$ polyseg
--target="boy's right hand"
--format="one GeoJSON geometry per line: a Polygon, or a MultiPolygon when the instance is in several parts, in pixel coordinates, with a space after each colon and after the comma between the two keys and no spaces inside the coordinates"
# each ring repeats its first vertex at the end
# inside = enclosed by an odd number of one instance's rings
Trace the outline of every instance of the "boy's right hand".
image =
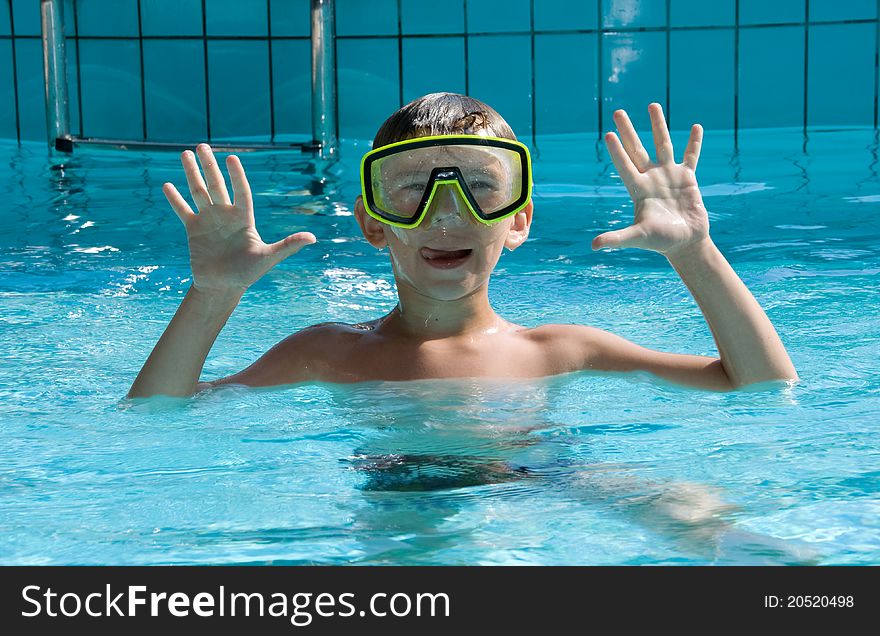
{"type": "Polygon", "coordinates": [[[195,159],[195,154],[188,150],[182,153],[181,158],[191,194],[199,213],[195,214],[172,183],[163,184],[163,193],[186,228],[194,287],[203,292],[227,293],[231,292],[242,293],[271,268],[306,245],[316,242],[315,236],[309,232],[299,232],[273,244],[265,244],[256,230],[251,191],[241,162],[236,155],[227,156],[226,162],[233,188],[234,205],[230,200],[224,179],[209,144],[199,144],[196,149],[205,174],[203,179],[195,159]]]}

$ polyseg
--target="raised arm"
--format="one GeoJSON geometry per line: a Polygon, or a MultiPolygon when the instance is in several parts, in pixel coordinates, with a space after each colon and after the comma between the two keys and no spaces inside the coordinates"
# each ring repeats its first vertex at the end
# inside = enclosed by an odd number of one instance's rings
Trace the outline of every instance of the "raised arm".
{"type": "Polygon", "coordinates": [[[634,369],[644,369],[676,381],[712,388],[732,388],[772,380],[796,380],[798,375],[775,329],[760,305],[709,237],[709,220],[695,177],[702,139],[702,126],[694,124],[681,164],[676,164],[669,132],[659,103],[652,103],[649,107],[657,157],[657,163],[651,161],[625,111],[619,110],[613,114],[622,138],[609,131],[605,137],[612,159],[634,202],[635,219],[633,224],[620,230],[604,233],[593,239],[593,249],[627,247],[646,249],[664,254],[693,295],[710,328],[720,355],[718,359],[678,354],[665,354],[628,344],[619,352],[615,351],[608,336],[600,336],[594,343],[591,368],[625,366],[634,369]]]}
{"type": "Polygon", "coordinates": [[[215,340],[247,288],[278,263],[316,240],[310,232],[299,232],[273,244],[265,244],[256,230],[251,191],[239,158],[231,154],[226,160],[235,199],[234,204],[230,199],[223,176],[208,144],[200,144],[196,149],[205,174],[204,180],[196,162],[195,154],[187,150],[181,157],[191,195],[198,209],[196,215],[171,182],[163,185],[163,192],[186,229],[193,281],[183,301],[132,385],[127,397],[144,397],[160,394],[175,396],[191,396],[200,386],[198,380],[206,358],[215,340]]]}

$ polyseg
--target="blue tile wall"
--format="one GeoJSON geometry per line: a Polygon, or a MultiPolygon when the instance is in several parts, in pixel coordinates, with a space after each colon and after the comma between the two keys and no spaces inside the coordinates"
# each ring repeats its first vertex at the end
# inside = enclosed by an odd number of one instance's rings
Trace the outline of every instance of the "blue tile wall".
{"type": "Polygon", "coordinates": [[[757,29],[743,29],[740,34],[739,92],[739,127],[746,128],[793,126],[803,125],[804,94],[805,30],[802,26],[782,26],[757,29]]]}
{"type": "Polygon", "coordinates": [[[45,112],[45,98],[43,81],[41,41],[37,39],[16,38],[16,70],[18,81],[18,105],[21,140],[46,140],[47,130],[45,112]]]}
{"type": "Polygon", "coordinates": [[[306,40],[277,40],[272,43],[273,65],[273,89],[276,137],[289,136],[311,137],[311,83],[310,42],[306,40]]]}
{"type": "Polygon", "coordinates": [[[204,57],[204,42],[200,39],[182,39],[178,40],[145,40],[143,44],[144,68],[144,99],[146,111],[147,139],[159,141],[199,141],[207,139],[207,126],[204,57]],[[171,68],[175,69],[172,74],[167,71],[171,68]]]}
{"type": "Polygon", "coordinates": [[[336,33],[341,36],[356,35],[396,35],[398,31],[398,15],[397,0],[336,0],[336,33]]]}
{"type": "MultiPolygon", "coordinates": [[[[0,4],[0,33],[3,53],[0,59],[0,87],[0,138],[19,138],[25,141],[46,141],[45,98],[43,84],[43,59],[40,39],[40,19],[39,2],[20,0],[3,0],[0,4]],[[15,50],[17,87],[13,85],[13,68],[12,57],[13,45],[15,50]],[[16,114],[15,88],[19,91],[17,106],[20,127],[15,128],[16,114]],[[15,36],[14,44],[10,37],[14,27],[15,36]],[[10,10],[14,21],[10,22],[10,10]]],[[[78,86],[75,68],[68,67],[71,126],[77,133],[79,112],[77,106],[78,86]]],[[[73,0],[64,0],[65,32],[74,35],[73,0]]],[[[68,38],[68,56],[75,56],[76,48],[72,38],[68,38]]]]}
{"type": "Polygon", "coordinates": [[[81,40],[79,44],[80,50],[80,77],[82,96],[82,112],[83,130],[87,136],[117,139],[143,139],[143,115],[141,89],[140,54],[137,40],[81,40]]]}
{"type": "Polygon", "coordinates": [[[580,130],[592,130],[598,125],[597,34],[541,34],[535,36],[535,94],[536,134],[557,134],[580,130]],[[559,64],[564,59],[570,60],[568,64],[559,64]]]}
{"type": "Polygon", "coordinates": [[[11,34],[10,13],[10,4],[9,0],[3,0],[0,4],[0,36],[9,35],[11,34]]]}
{"type": "Polygon", "coordinates": [[[736,22],[736,0],[715,0],[711,2],[704,0],[670,0],[670,26],[674,27],[715,26],[733,26],[736,22]]]}
{"type": "Polygon", "coordinates": [[[378,128],[388,116],[401,106],[399,92],[398,43],[396,38],[377,38],[373,39],[340,39],[337,43],[338,116],[339,137],[372,140],[378,128]]]}
{"type": "Polygon", "coordinates": [[[269,89],[268,45],[265,40],[211,40],[208,44],[208,79],[210,91],[210,134],[213,139],[249,139],[259,142],[270,140],[271,128],[269,89]]]}
{"type": "Polygon", "coordinates": [[[76,8],[75,0],[64,0],[63,4],[64,4],[62,11],[62,19],[64,23],[64,28],[66,36],[74,36],[77,34],[76,27],[76,22],[75,18],[76,8]]]}
{"type": "Polygon", "coordinates": [[[138,37],[138,10],[137,3],[117,0],[76,0],[76,24],[78,36],[113,36],[138,37]]]}
{"type": "Polygon", "coordinates": [[[629,1],[609,0],[603,0],[603,27],[610,29],[652,27],[663,27],[667,25],[666,10],[666,0],[633,0],[629,1]]]}
{"type": "Polygon", "coordinates": [[[500,4],[497,0],[467,0],[467,28],[469,33],[498,32],[518,31],[527,33],[531,29],[530,6],[530,0],[508,0],[500,4]]]}
{"type": "Polygon", "coordinates": [[[407,103],[425,94],[444,91],[448,92],[465,93],[464,37],[445,37],[404,39],[403,44],[403,102],[407,103]],[[424,72],[430,68],[432,72],[424,72]]]}
{"type": "MultiPolygon", "coordinates": [[[[41,31],[40,18],[40,2],[32,0],[12,0],[12,5],[15,34],[18,36],[40,35],[41,31]]],[[[68,15],[72,18],[72,13],[68,15]]]]}
{"type": "Polygon", "coordinates": [[[13,139],[17,137],[16,126],[16,110],[15,95],[12,68],[12,46],[10,40],[0,40],[0,138],[8,138],[13,139]]]}
{"type": "Polygon", "coordinates": [[[598,0],[581,0],[575,3],[568,0],[543,0],[534,3],[534,26],[537,31],[551,30],[598,29],[598,0]]]}
{"type": "Polygon", "coordinates": [[[271,28],[273,37],[280,36],[295,36],[310,37],[310,14],[309,10],[310,0],[271,0],[270,4],[271,18],[271,28]]]}
{"type": "Polygon", "coordinates": [[[485,35],[481,36],[468,36],[468,62],[469,94],[493,107],[509,124],[519,138],[529,137],[532,133],[531,39],[529,35],[485,35]]]}
{"type": "Polygon", "coordinates": [[[451,0],[443,6],[443,10],[424,11],[425,4],[424,0],[401,0],[401,26],[403,34],[455,33],[464,34],[464,0],[451,0]]]}
{"type": "Polygon", "coordinates": [[[69,118],[71,134],[82,136],[82,131],[79,107],[79,98],[80,84],[77,64],[76,64],[78,44],[77,40],[71,36],[66,39],[66,53],[68,57],[68,88],[69,118]]]}
{"type": "Polygon", "coordinates": [[[613,121],[613,111],[620,108],[626,110],[637,131],[651,131],[651,126],[647,108],[649,103],[658,101],[667,111],[666,94],[666,34],[662,32],[636,32],[636,33],[604,34],[602,67],[603,71],[603,131],[615,131],[616,127],[613,121]]]}
{"type": "Polygon", "coordinates": [[[241,0],[205,0],[205,23],[207,34],[218,36],[268,36],[268,20],[267,5],[265,0],[245,2],[241,0]]]}
{"type": "Polygon", "coordinates": [[[875,71],[873,60],[858,53],[874,46],[876,38],[876,25],[871,23],[814,25],[810,26],[808,59],[809,73],[807,98],[808,108],[807,122],[809,126],[867,126],[873,124],[874,75],[875,71]]]}
{"type": "Polygon", "coordinates": [[[191,0],[186,1],[176,0],[141,0],[141,17],[142,31],[145,36],[201,36],[203,32],[203,20],[201,3],[191,0]]]}
{"type": "MultiPolygon", "coordinates": [[[[806,0],[448,0],[442,4],[417,0],[336,0],[338,131],[342,138],[371,139],[380,123],[402,104],[432,91],[466,92],[496,107],[521,136],[614,130],[613,109],[625,108],[640,131],[650,129],[646,108],[652,100],[662,103],[673,130],[685,130],[695,121],[712,130],[759,127],[875,126],[878,30],[877,0],[809,0],[809,41],[805,41],[806,0]]],[[[311,134],[310,0],[203,0],[183,0],[64,0],[72,133],[93,137],[143,137],[158,141],[190,141],[201,138],[266,140],[288,138],[308,140],[311,134]],[[203,28],[208,32],[208,78],[205,74],[203,28]]],[[[0,137],[44,141],[46,133],[38,0],[0,0],[0,137]],[[17,84],[13,86],[13,50],[17,84]]]]}
{"type": "MultiPolygon", "coordinates": [[[[15,36],[39,36],[41,32],[41,25],[40,4],[39,0],[0,0],[0,36],[11,33],[10,12],[11,6],[15,36]]],[[[62,14],[65,25],[65,34],[74,35],[74,27],[75,23],[74,14],[74,0],[64,0],[62,14]]]]}
{"type": "Polygon", "coordinates": [[[672,31],[670,37],[670,102],[667,114],[668,123],[671,129],[688,130],[695,123],[701,124],[705,130],[734,129],[734,87],[735,71],[734,52],[735,34],[734,29],[716,29],[712,30],[692,30],[672,31]]]}
{"type": "Polygon", "coordinates": [[[785,23],[804,23],[806,12],[806,0],[774,0],[770,1],[764,0],[739,0],[741,25],[785,23]]]}
{"type": "Polygon", "coordinates": [[[809,0],[810,22],[819,21],[833,21],[859,19],[875,19],[877,15],[877,0],[847,0],[843,3],[839,0],[809,0]]]}

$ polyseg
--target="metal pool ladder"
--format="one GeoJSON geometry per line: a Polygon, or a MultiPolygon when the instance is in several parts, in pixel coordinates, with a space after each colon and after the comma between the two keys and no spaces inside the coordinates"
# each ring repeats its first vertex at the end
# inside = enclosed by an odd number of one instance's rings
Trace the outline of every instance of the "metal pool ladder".
{"type": "MultiPolygon", "coordinates": [[[[334,0],[311,0],[311,85],[312,107],[312,142],[297,144],[260,144],[226,145],[218,144],[215,148],[221,151],[242,151],[262,149],[286,149],[297,148],[304,152],[313,153],[322,159],[334,159],[338,150],[335,39],[335,21],[334,0]]],[[[47,136],[50,152],[71,153],[77,144],[98,144],[129,148],[158,149],[179,149],[193,145],[185,143],[161,143],[138,140],[120,140],[73,136],[70,131],[67,62],[64,29],[63,0],[40,0],[45,93],[47,121],[47,136]]]]}

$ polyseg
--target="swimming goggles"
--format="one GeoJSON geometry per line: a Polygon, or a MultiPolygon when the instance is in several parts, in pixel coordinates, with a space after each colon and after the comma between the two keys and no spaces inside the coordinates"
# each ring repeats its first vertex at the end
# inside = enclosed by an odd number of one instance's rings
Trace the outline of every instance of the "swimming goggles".
{"type": "Polygon", "coordinates": [[[386,145],[367,152],[361,160],[361,181],[364,206],[368,214],[381,222],[404,228],[414,228],[422,221],[440,184],[456,188],[478,222],[488,225],[500,221],[523,209],[529,203],[532,187],[531,164],[528,148],[520,142],[507,139],[474,135],[439,135],[416,138],[386,145]]]}

